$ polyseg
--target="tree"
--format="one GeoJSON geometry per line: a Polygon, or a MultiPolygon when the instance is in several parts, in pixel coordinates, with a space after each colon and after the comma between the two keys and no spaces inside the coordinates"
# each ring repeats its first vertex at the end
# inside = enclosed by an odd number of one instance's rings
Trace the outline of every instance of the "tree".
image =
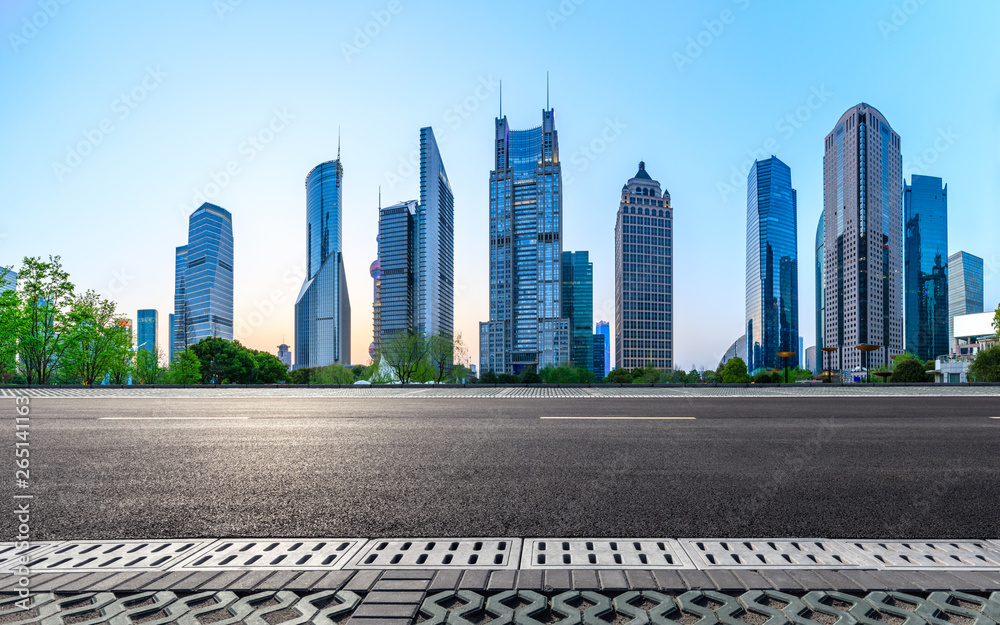
{"type": "Polygon", "coordinates": [[[765,371],[761,371],[755,376],[753,378],[752,382],[755,384],[771,384],[775,383],[775,379],[770,373],[765,371]]]}
{"type": "Polygon", "coordinates": [[[441,331],[437,334],[427,338],[427,355],[430,365],[433,370],[433,379],[438,383],[442,383],[450,373],[454,363],[454,346],[456,341],[461,341],[461,335],[454,337],[441,331]]]}
{"type": "Polygon", "coordinates": [[[161,382],[166,374],[160,364],[161,358],[161,352],[158,346],[155,351],[142,349],[138,351],[135,360],[134,379],[139,384],[156,384],[161,382]]]}
{"type": "Polygon", "coordinates": [[[619,368],[611,371],[603,380],[607,383],[629,384],[633,383],[633,374],[628,370],[623,368],[619,368]]]}
{"type": "Polygon", "coordinates": [[[979,352],[969,368],[968,375],[970,381],[979,383],[1000,382],[1000,345],[998,345],[979,352]]]}
{"type": "Polygon", "coordinates": [[[685,377],[684,382],[688,384],[696,384],[701,383],[701,376],[699,372],[693,367],[692,369],[685,377]]]}
{"type": "Polygon", "coordinates": [[[726,362],[722,371],[722,382],[728,384],[750,383],[750,378],[745,361],[741,358],[735,357],[726,362]]]}
{"type": "Polygon", "coordinates": [[[533,370],[529,370],[524,373],[522,377],[521,382],[525,384],[542,384],[542,379],[538,372],[533,370]]]}
{"type": "Polygon", "coordinates": [[[355,378],[352,369],[336,364],[314,369],[315,372],[310,381],[315,384],[350,385],[355,382],[355,378]]]}
{"type": "Polygon", "coordinates": [[[25,257],[18,277],[22,326],[18,343],[19,365],[26,378],[28,384],[46,384],[53,372],[62,364],[62,358],[67,346],[66,338],[70,329],[68,309],[73,297],[74,287],[67,272],[63,270],[60,256],[50,256],[48,263],[33,257],[25,257]]]}
{"type": "Polygon", "coordinates": [[[72,328],[65,337],[66,345],[63,361],[64,373],[76,383],[92,385],[108,379],[113,370],[118,371],[123,360],[131,359],[131,332],[126,319],[116,313],[114,302],[103,298],[91,289],[74,299],[70,305],[69,320],[72,328]]]}
{"type": "MultiPolygon", "coordinates": [[[[17,356],[18,340],[22,333],[23,317],[17,292],[14,288],[0,291],[0,382],[5,382],[14,377],[17,370],[17,356]]],[[[0,285],[3,284],[10,269],[0,267],[0,285]]]]}
{"type": "Polygon", "coordinates": [[[498,376],[498,384],[517,384],[521,383],[521,377],[513,374],[507,373],[503,373],[498,376]]]}
{"type": "Polygon", "coordinates": [[[236,341],[231,341],[217,337],[208,337],[201,340],[190,348],[197,355],[201,365],[201,382],[205,384],[211,383],[222,384],[250,384],[256,364],[250,352],[236,341]]]}
{"type": "Polygon", "coordinates": [[[994,317],[992,324],[992,326],[996,332],[998,338],[1000,338],[1000,304],[998,304],[994,317]]]}
{"type": "Polygon", "coordinates": [[[430,348],[430,342],[422,333],[415,332],[399,331],[381,343],[379,356],[393,371],[401,384],[406,384],[414,380],[421,381],[430,375],[430,366],[428,362],[428,356],[430,348]]]}
{"type": "Polygon", "coordinates": [[[494,384],[498,383],[498,376],[492,370],[488,370],[484,372],[480,378],[480,382],[484,384],[494,384]]]}
{"type": "Polygon", "coordinates": [[[351,370],[355,381],[360,380],[368,380],[370,366],[360,365],[354,365],[351,370]]]}
{"type": "Polygon", "coordinates": [[[926,373],[926,364],[915,358],[906,358],[904,359],[898,359],[893,368],[893,373],[889,381],[896,383],[905,383],[926,382],[933,381],[932,377],[926,373]]]}
{"type": "MultiPolygon", "coordinates": [[[[250,379],[250,384],[272,384],[285,381],[288,375],[288,370],[287,365],[280,360],[276,355],[271,353],[252,349],[242,348],[250,353],[254,365],[250,379]]],[[[352,374],[350,383],[353,383],[353,374],[352,374]]],[[[242,346],[237,343],[238,348],[242,346]]]]}
{"type": "Polygon", "coordinates": [[[181,352],[176,356],[174,365],[171,372],[171,381],[175,384],[198,384],[202,383],[201,363],[196,353],[193,349],[189,348],[181,352]]]}
{"type": "Polygon", "coordinates": [[[543,367],[539,372],[540,382],[547,384],[583,384],[593,382],[595,378],[594,374],[590,371],[581,367],[573,367],[566,365],[556,367],[552,366],[543,367]]]}
{"type": "Polygon", "coordinates": [[[722,379],[721,374],[716,371],[709,370],[705,370],[702,374],[702,382],[708,384],[715,384],[720,383],[722,379]]]}

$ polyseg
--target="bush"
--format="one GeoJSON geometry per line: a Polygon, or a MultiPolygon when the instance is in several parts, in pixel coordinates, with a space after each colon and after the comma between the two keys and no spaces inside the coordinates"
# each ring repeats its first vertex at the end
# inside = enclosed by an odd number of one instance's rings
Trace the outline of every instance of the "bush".
{"type": "Polygon", "coordinates": [[[542,380],[541,376],[535,371],[526,371],[522,377],[521,382],[525,384],[541,384],[542,380]]]}
{"type": "Polygon", "coordinates": [[[971,364],[968,372],[969,380],[973,382],[981,383],[1000,382],[1000,346],[995,346],[980,352],[971,364]]]}
{"type": "Polygon", "coordinates": [[[893,371],[890,381],[894,383],[908,383],[929,382],[933,382],[933,377],[925,372],[926,365],[916,358],[906,358],[896,362],[893,371]]]}
{"type": "Polygon", "coordinates": [[[611,371],[603,380],[606,383],[629,384],[633,382],[632,374],[628,369],[619,368],[611,371]]]}
{"type": "Polygon", "coordinates": [[[498,377],[494,371],[490,370],[486,370],[480,378],[480,382],[484,384],[494,384],[498,383],[498,377]]]}
{"type": "Polygon", "coordinates": [[[771,384],[778,383],[774,376],[767,372],[762,371],[756,375],[753,379],[753,384],[771,384]]]}
{"type": "Polygon", "coordinates": [[[503,373],[498,376],[498,383],[503,384],[517,384],[521,383],[521,378],[518,376],[513,374],[503,373]]]}
{"type": "Polygon", "coordinates": [[[747,371],[747,367],[745,362],[742,358],[736,357],[728,361],[724,366],[722,372],[722,382],[728,384],[750,383],[751,379],[747,371]]]}

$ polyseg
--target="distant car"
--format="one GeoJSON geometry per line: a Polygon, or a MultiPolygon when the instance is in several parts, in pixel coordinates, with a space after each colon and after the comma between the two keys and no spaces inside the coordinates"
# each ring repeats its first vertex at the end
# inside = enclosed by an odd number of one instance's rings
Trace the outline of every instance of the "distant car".
{"type": "Polygon", "coordinates": [[[367,380],[359,380],[354,383],[356,385],[371,385],[371,382],[367,380]]]}

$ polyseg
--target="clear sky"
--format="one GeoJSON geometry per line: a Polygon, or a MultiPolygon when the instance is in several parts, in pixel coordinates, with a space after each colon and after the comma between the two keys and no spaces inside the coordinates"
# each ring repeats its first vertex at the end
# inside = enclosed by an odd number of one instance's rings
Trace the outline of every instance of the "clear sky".
{"type": "Polygon", "coordinates": [[[0,263],[17,265],[25,255],[60,254],[79,289],[92,288],[116,299],[129,317],[142,307],[160,310],[162,342],[173,303],[174,247],[186,243],[187,216],[199,191],[234,214],[236,328],[246,345],[274,352],[280,342],[293,343],[293,304],[300,288],[305,256],[305,176],[314,165],[336,157],[340,127],[344,170],[344,252],[351,298],[354,362],[366,362],[371,335],[372,285],[367,269],[375,257],[379,185],[384,204],[419,197],[419,177],[407,161],[416,153],[420,126],[434,126],[455,195],[456,319],[474,362],[478,362],[478,322],[488,318],[487,197],[501,78],[504,112],[517,130],[538,126],[545,103],[545,72],[549,70],[565,183],[565,250],[589,250],[595,266],[595,319],[613,319],[613,228],[621,188],[641,161],[671,194],[674,212],[674,336],[677,367],[714,366],[741,331],[744,319],[746,173],[753,158],[775,154],[790,166],[798,201],[800,323],[806,346],[814,345],[814,237],[822,203],[822,141],[844,111],[863,100],[878,108],[902,137],[904,172],[940,176],[949,184],[949,251],[965,250],[986,259],[986,306],[1000,302],[1000,91],[999,4],[935,0],[810,2],[746,0],[678,1],[520,0],[460,3],[429,0],[153,0],[143,1],[4,0],[0,4],[0,125],[4,149],[0,155],[0,263]]]}

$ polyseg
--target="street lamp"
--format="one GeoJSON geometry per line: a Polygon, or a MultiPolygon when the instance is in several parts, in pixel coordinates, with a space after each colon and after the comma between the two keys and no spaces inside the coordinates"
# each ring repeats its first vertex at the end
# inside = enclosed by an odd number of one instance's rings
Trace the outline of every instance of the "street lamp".
{"type": "Polygon", "coordinates": [[[865,365],[864,369],[866,382],[869,381],[868,371],[870,367],[870,353],[881,348],[881,345],[871,344],[860,344],[855,347],[864,354],[865,365]]]}
{"type": "Polygon", "coordinates": [[[830,367],[831,365],[830,360],[832,353],[838,351],[839,348],[835,347],[822,347],[821,350],[826,354],[827,374],[827,379],[828,383],[832,382],[830,378],[832,374],[830,367]]]}
{"type": "Polygon", "coordinates": [[[788,358],[796,355],[796,352],[788,351],[778,352],[776,355],[784,359],[785,379],[785,383],[788,384],[788,358]]]}

